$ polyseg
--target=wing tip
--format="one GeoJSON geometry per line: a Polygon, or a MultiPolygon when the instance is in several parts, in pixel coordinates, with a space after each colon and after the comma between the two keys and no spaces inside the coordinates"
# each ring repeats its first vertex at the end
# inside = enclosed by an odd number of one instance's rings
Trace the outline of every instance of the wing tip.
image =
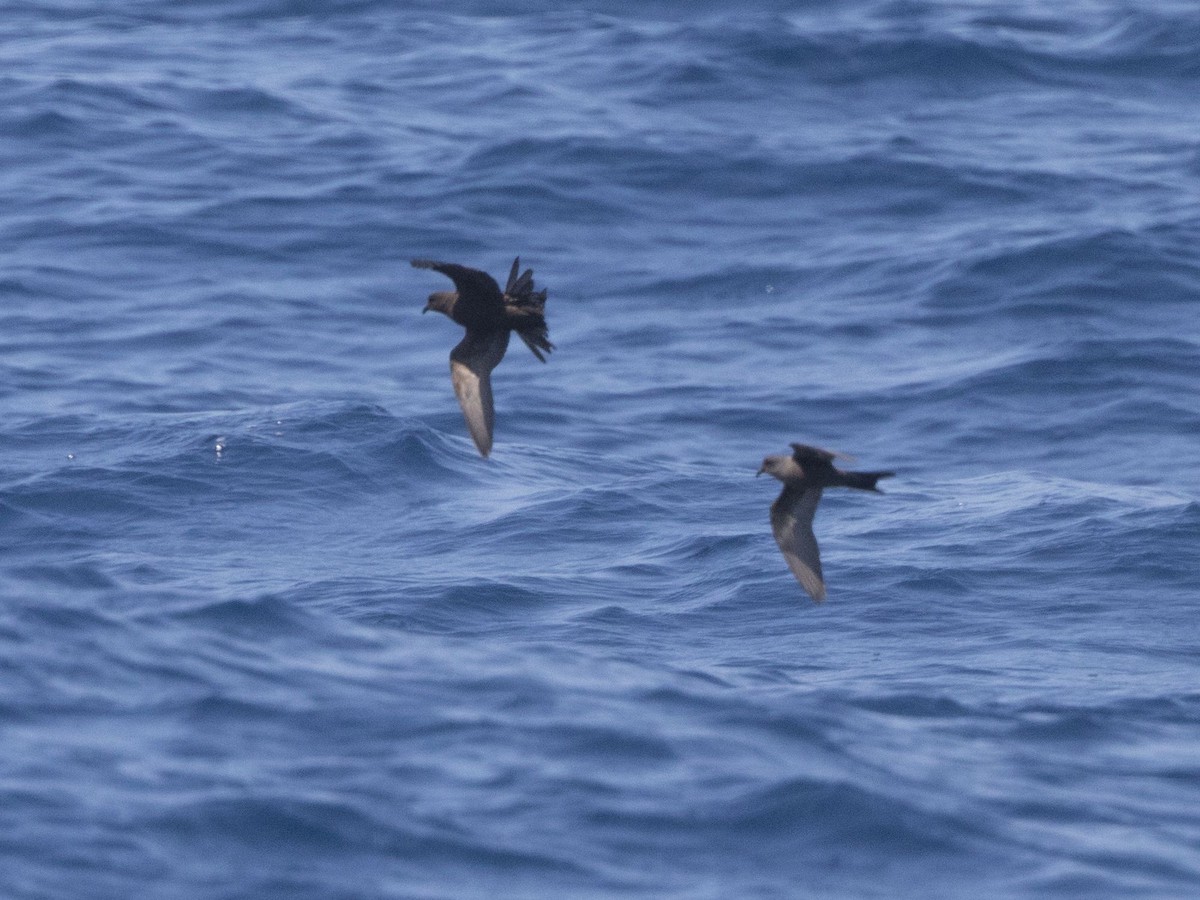
{"type": "Polygon", "coordinates": [[[819,576],[809,570],[808,572],[793,572],[801,586],[814,602],[820,604],[826,599],[826,588],[823,579],[819,576]]]}
{"type": "Polygon", "coordinates": [[[488,458],[493,446],[492,436],[486,432],[486,425],[477,425],[472,422],[471,415],[464,406],[463,412],[469,432],[478,451],[483,458],[488,458]]]}

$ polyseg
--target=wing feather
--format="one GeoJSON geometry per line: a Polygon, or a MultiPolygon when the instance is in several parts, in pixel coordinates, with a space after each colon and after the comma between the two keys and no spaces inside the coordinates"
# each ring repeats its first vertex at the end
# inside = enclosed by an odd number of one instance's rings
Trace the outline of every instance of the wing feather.
{"type": "Polygon", "coordinates": [[[450,352],[450,364],[452,383],[470,433],[481,455],[487,458],[492,447],[494,420],[494,408],[490,374],[503,357],[507,348],[510,333],[507,329],[479,334],[469,331],[460,343],[450,352]]]}
{"type": "Polygon", "coordinates": [[[424,259],[411,260],[411,265],[416,268],[431,269],[449,277],[453,282],[460,296],[469,298],[473,302],[501,302],[502,295],[499,286],[493,277],[483,271],[456,264],[424,259]]]}
{"type": "Polygon", "coordinates": [[[803,464],[807,460],[818,460],[831,463],[835,459],[853,461],[854,457],[837,451],[833,451],[797,443],[791,443],[794,453],[794,457],[803,464]]]}
{"type": "Polygon", "coordinates": [[[791,571],[802,586],[817,603],[823,601],[826,595],[819,555],[819,549],[812,527],[813,519],[822,494],[820,487],[806,489],[786,486],[771,508],[771,522],[774,536],[791,571]]]}
{"type": "Polygon", "coordinates": [[[519,256],[514,259],[505,287],[504,292],[507,295],[511,293],[517,280],[519,269],[519,256]]]}

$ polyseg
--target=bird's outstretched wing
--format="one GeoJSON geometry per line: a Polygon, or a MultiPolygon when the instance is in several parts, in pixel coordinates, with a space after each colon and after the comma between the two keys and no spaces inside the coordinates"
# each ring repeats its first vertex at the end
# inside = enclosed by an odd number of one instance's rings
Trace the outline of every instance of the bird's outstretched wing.
{"type": "Polygon", "coordinates": [[[445,275],[452,280],[460,296],[471,301],[497,302],[501,300],[502,294],[496,281],[486,272],[457,264],[441,262],[425,259],[411,260],[412,267],[433,270],[445,275]]]}
{"type": "Polygon", "coordinates": [[[786,486],[776,501],[772,504],[770,517],[774,536],[790,569],[801,585],[817,603],[823,601],[826,595],[820,562],[818,545],[812,527],[813,519],[822,494],[822,488],[801,488],[786,486]]]}
{"type": "Polygon", "coordinates": [[[493,443],[494,409],[490,374],[506,353],[510,332],[503,329],[485,332],[468,331],[462,341],[450,353],[450,367],[453,386],[463,412],[468,429],[482,456],[488,457],[493,443]]]}

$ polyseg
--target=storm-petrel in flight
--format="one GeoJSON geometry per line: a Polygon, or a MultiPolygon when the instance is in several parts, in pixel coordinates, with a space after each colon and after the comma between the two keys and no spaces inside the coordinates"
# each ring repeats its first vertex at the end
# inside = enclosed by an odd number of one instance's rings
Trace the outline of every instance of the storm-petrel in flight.
{"type": "Polygon", "coordinates": [[[494,416],[490,374],[506,353],[511,331],[515,331],[539,360],[545,362],[544,353],[552,350],[544,314],[546,291],[534,291],[531,268],[519,275],[519,256],[513,263],[505,289],[501,291],[496,281],[485,272],[456,264],[420,259],[411,261],[414,267],[438,271],[451,279],[457,290],[453,292],[436,292],[430,295],[423,312],[433,310],[443,313],[466,329],[465,336],[449,354],[452,382],[471,435],[482,456],[487,457],[492,447],[494,416]]]}
{"type": "Polygon", "coordinates": [[[812,527],[813,519],[824,488],[838,486],[878,492],[876,481],[896,474],[889,471],[865,472],[841,471],[831,464],[840,454],[792,442],[793,454],[767,456],[757,474],[768,473],[783,483],[784,489],[771,507],[770,516],[774,536],[792,573],[815,602],[822,602],[826,596],[817,543],[812,527]]]}

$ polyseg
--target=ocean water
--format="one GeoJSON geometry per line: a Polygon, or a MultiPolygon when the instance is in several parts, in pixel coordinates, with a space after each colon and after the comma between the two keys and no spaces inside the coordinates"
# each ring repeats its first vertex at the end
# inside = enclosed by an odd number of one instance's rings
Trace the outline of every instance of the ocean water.
{"type": "Polygon", "coordinates": [[[0,896],[7,899],[186,898],[807,897],[1179,898],[1200,895],[1200,28],[1191,2],[872,0],[676,4],[254,0],[9,0],[0,30],[0,750],[0,896]],[[553,356],[542,366],[516,341],[496,373],[497,439],[491,460],[475,454],[450,387],[446,359],[461,330],[420,307],[446,280],[407,264],[424,255],[504,273],[517,253],[547,289],[553,356]],[[813,605],[788,573],[766,521],[778,485],[754,471],[793,440],[853,453],[860,468],[897,470],[882,496],[828,491],[817,520],[830,599],[813,605]]]}

